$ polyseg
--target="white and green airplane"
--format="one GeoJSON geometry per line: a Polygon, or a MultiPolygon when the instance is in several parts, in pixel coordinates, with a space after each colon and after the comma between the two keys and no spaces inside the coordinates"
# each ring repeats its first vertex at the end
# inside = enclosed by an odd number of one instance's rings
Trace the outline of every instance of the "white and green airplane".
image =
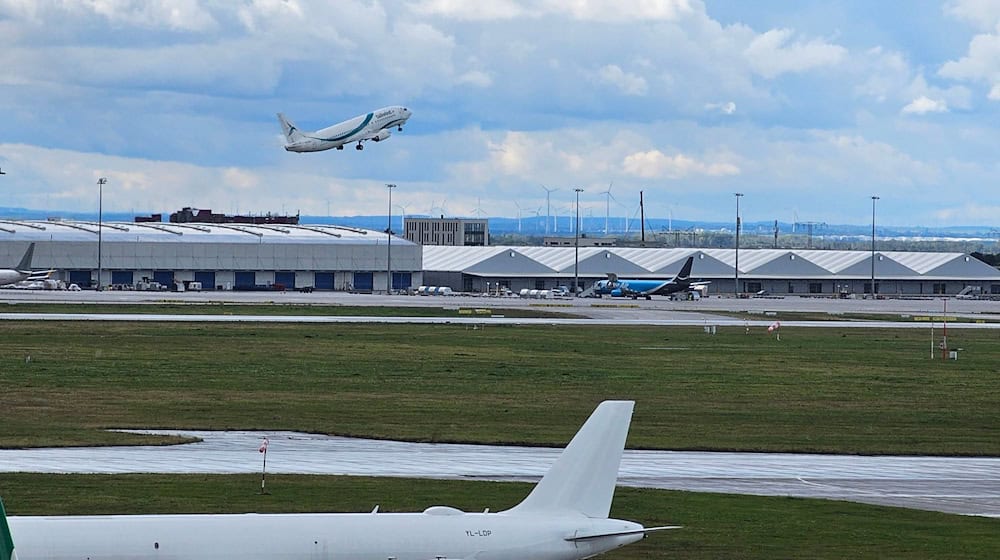
{"type": "Polygon", "coordinates": [[[282,113],[277,114],[285,140],[285,150],[293,152],[312,152],[328,150],[334,148],[342,150],[344,145],[356,142],[356,150],[363,150],[363,142],[370,140],[379,142],[390,137],[392,127],[400,131],[412,114],[408,108],[401,106],[389,106],[353,118],[313,132],[302,131],[282,113]]]}
{"type": "Polygon", "coordinates": [[[446,506],[433,506],[420,513],[380,513],[324,514],[119,515],[112,516],[6,517],[0,502],[0,560],[64,560],[75,559],[190,560],[321,559],[336,560],[580,560],[641,540],[650,531],[678,528],[673,526],[646,528],[635,522],[608,518],[619,466],[634,405],[633,401],[607,401],[600,404],[538,484],[522,502],[507,511],[468,513],[446,506]]]}

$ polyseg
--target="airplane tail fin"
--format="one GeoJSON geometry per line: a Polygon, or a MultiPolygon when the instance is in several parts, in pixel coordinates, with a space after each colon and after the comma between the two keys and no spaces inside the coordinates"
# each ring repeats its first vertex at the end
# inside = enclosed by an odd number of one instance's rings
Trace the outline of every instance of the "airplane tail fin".
{"type": "Polygon", "coordinates": [[[0,499],[0,560],[18,560],[14,550],[14,546],[5,511],[2,499],[0,499]]]}
{"type": "Polygon", "coordinates": [[[690,275],[692,268],[693,264],[694,256],[689,256],[679,272],[676,277],[676,282],[688,282],[690,279],[690,275]]]}
{"type": "Polygon", "coordinates": [[[302,136],[295,124],[289,120],[287,118],[283,113],[278,113],[277,116],[287,143],[294,143],[301,140],[302,136]]]}
{"type": "Polygon", "coordinates": [[[19,271],[31,271],[31,265],[35,244],[31,243],[15,269],[19,271]]]}
{"type": "Polygon", "coordinates": [[[605,401],[599,405],[573,438],[553,465],[525,499],[509,511],[513,513],[558,512],[575,511],[592,518],[608,518],[622,455],[634,406],[634,401],[605,401]]]}

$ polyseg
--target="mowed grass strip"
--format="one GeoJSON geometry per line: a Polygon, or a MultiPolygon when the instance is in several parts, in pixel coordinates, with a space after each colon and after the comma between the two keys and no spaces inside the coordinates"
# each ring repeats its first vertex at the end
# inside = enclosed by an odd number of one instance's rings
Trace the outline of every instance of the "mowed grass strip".
{"type": "MultiPolygon", "coordinates": [[[[736,496],[641,489],[618,488],[611,516],[639,521],[647,526],[678,524],[685,528],[653,534],[644,540],[601,557],[611,559],[822,558],[1000,558],[1000,520],[830,501],[774,497],[736,496]]],[[[519,502],[531,489],[528,484],[379,478],[277,475],[268,477],[269,495],[260,495],[258,475],[59,475],[7,474],[0,476],[0,491],[10,515],[77,515],[81,514],[354,512],[367,514],[378,503],[382,512],[420,511],[431,505],[450,505],[474,512],[503,510],[519,502]]]]}
{"type": "Polygon", "coordinates": [[[564,445],[601,399],[633,399],[638,401],[628,445],[641,448],[859,453],[1000,455],[1000,337],[993,331],[954,332],[952,343],[963,348],[960,361],[929,360],[928,333],[922,330],[787,329],[779,342],[763,330],[722,329],[714,336],[689,327],[490,326],[484,329],[447,325],[131,323],[5,321],[0,324],[0,446],[95,445],[145,442],[150,438],[103,431],[107,428],[276,429],[423,441],[564,445]]]}

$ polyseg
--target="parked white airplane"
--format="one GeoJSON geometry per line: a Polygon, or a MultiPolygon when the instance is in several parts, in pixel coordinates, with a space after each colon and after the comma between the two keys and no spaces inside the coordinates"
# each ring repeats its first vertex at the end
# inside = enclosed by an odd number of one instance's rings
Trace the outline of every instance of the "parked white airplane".
{"type": "Polygon", "coordinates": [[[303,132],[282,113],[277,114],[285,139],[285,150],[295,152],[315,152],[335,148],[342,151],[344,145],[356,142],[356,150],[362,150],[364,141],[370,140],[379,142],[391,136],[391,128],[395,127],[400,132],[412,113],[408,108],[400,106],[390,106],[356,117],[314,132],[303,132]]]}
{"type": "Polygon", "coordinates": [[[672,526],[645,528],[638,523],[608,518],[620,461],[634,405],[632,401],[607,401],[600,404],[539,483],[521,503],[503,512],[466,513],[447,506],[433,506],[420,513],[378,513],[378,508],[367,514],[118,515],[114,516],[10,517],[7,525],[0,502],[0,560],[84,559],[97,560],[116,558],[185,560],[189,559],[248,560],[260,559],[401,560],[463,559],[468,560],[576,560],[586,558],[641,540],[650,531],[677,528],[672,526]]]}
{"type": "Polygon", "coordinates": [[[38,271],[31,270],[31,264],[35,243],[30,243],[26,251],[18,264],[12,269],[0,269],[0,286],[12,284],[27,280],[40,280],[46,278],[53,272],[52,270],[38,271]]]}

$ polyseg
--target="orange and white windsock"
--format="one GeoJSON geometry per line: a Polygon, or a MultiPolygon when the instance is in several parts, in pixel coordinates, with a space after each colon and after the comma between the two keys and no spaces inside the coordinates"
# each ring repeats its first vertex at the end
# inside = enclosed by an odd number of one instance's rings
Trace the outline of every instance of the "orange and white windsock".
{"type": "Polygon", "coordinates": [[[779,329],[781,325],[779,320],[774,322],[774,323],[770,325],[767,329],[769,333],[773,332],[779,329]]]}
{"type": "Polygon", "coordinates": [[[269,440],[265,437],[262,442],[258,450],[261,453],[266,453],[269,444],[269,440]]]}

